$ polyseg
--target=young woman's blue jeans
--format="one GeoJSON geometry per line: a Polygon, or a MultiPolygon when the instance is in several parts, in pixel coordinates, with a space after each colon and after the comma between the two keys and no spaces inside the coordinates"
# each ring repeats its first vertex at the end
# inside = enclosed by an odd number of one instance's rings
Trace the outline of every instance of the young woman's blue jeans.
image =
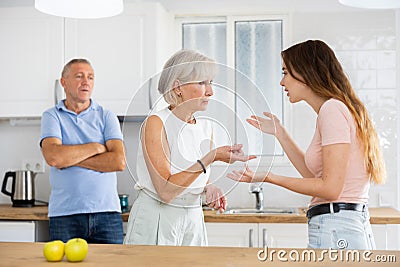
{"type": "Polygon", "coordinates": [[[370,250],[372,250],[376,248],[371,226],[369,221],[370,217],[369,217],[368,209],[364,211],[340,210],[338,213],[331,213],[315,216],[308,220],[308,224],[309,248],[334,249],[370,250]]]}
{"type": "Polygon", "coordinates": [[[66,243],[69,239],[78,237],[85,239],[88,243],[123,244],[123,230],[121,213],[116,212],[103,212],[99,213],[78,214],[66,216],[50,217],[49,221],[50,235],[50,240],[61,240],[66,243]]]}

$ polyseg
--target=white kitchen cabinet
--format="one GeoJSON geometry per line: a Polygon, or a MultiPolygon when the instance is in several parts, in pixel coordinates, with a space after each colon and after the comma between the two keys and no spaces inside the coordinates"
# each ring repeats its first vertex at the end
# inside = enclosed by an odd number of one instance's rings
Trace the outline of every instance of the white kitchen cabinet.
{"type": "Polygon", "coordinates": [[[238,247],[258,247],[258,223],[206,223],[206,227],[208,239],[209,246],[215,246],[238,247]]]}
{"type": "Polygon", "coordinates": [[[372,224],[372,229],[374,236],[376,247],[376,249],[381,250],[400,250],[400,242],[398,238],[400,231],[400,226],[397,224],[372,224]]]}
{"type": "Polygon", "coordinates": [[[306,248],[308,240],[307,229],[307,224],[286,224],[282,223],[270,224],[246,223],[206,223],[207,232],[209,244],[211,246],[247,247],[264,247],[267,240],[268,247],[283,248],[306,248]]]}
{"type": "Polygon", "coordinates": [[[43,111],[54,104],[55,93],[54,89],[56,80],[60,75],[61,69],[63,65],[63,19],[61,18],[46,15],[36,10],[32,7],[2,7],[0,10],[0,33],[1,37],[0,52],[0,117],[40,116],[43,111]]]}
{"type": "MultiPolygon", "coordinates": [[[[266,240],[268,247],[274,248],[306,248],[308,241],[308,232],[306,223],[267,223],[263,224],[251,223],[206,223],[209,246],[247,247],[264,247],[266,240]]],[[[399,241],[395,238],[397,236],[397,225],[371,224],[374,235],[377,250],[399,250],[399,241]]]]}
{"type": "Polygon", "coordinates": [[[65,19],[65,26],[66,35],[65,44],[65,52],[66,60],[77,57],[84,57],[90,60],[95,71],[95,83],[93,98],[98,102],[118,115],[147,115],[150,109],[149,88],[148,83],[142,86],[148,77],[154,75],[161,66],[158,66],[158,57],[162,57],[162,49],[156,46],[157,42],[168,43],[168,40],[157,40],[162,27],[173,22],[173,17],[168,22],[168,13],[157,3],[148,4],[140,3],[138,4],[127,4],[122,14],[114,17],[95,20],[65,19]]]}
{"type": "Polygon", "coordinates": [[[2,61],[0,65],[0,117],[22,117],[41,116],[42,112],[55,104],[55,89],[58,89],[58,96],[63,91],[61,87],[56,88],[56,80],[60,78],[62,66],[72,58],[80,57],[87,58],[92,63],[95,73],[95,85],[93,95],[93,99],[118,115],[147,115],[151,107],[149,88],[145,83],[146,80],[161,70],[163,63],[171,53],[170,44],[172,38],[168,38],[169,29],[173,23],[173,16],[167,13],[159,3],[138,3],[127,3],[122,14],[114,17],[98,19],[66,19],[44,14],[31,7],[0,8],[0,33],[2,37],[0,48],[2,61]],[[144,90],[137,90],[144,84],[144,90]]]}
{"type": "MultiPolygon", "coordinates": [[[[95,72],[95,84],[92,98],[105,107],[120,115],[124,115],[136,88],[138,88],[143,79],[143,71],[142,67],[143,59],[143,46],[144,20],[143,16],[134,14],[128,15],[126,12],[119,16],[97,20],[66,19],[65,23],[66,37],[67,35],[65,49],[66,61],[79,57],[87,58],[91,62],[95,72]]],[[[149,107],[145,105],[147,101],[141,101],[138,108],[139,113],[147,113],[149,107]]]]}
{"type": "Polygon", "coordinates": [[[308,243],[308,233],[307,224],[303,223],[294,224],[290,223],[285,224],[285,223],[274,224],[269,223],[269,224],[258,224],[259,246],[263,248],[266,244],[268,247],[281,248],[306,248],[308,243]]]}
{"type": "Polygon", "coordinates": [[[0,221],[0,242],[44,242],[49,240],[48,225],[48,221],[0,221]]]}
{"type": "Polygon", "coordinates": [[[371,226],[374,236],[376,247],[376,249],[383,250],[384,250],[388,249],[387,242],[387,225],[383,224],[378,224],[380,225],[371,225],[371,226]]]}

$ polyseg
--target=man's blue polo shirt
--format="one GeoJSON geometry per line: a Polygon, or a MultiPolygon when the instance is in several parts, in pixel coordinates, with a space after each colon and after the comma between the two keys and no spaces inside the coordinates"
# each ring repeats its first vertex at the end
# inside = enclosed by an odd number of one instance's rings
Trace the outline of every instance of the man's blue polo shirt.
{"type": "MultiPolygon", "coordinates": [[[[114,211],[121,212],[120,207],[117,189],[117,177],[115,172],[100,172],[80,167],[72,166],[64,169],[50,168],[50,178],[51,192],[49,202],[49,217],[86,213],[105,212],[114,211]]],[[[109,140],[115,139],[122,140],[122,135],[117,117],[111,112],[105,109],[92,100],[90,107],[81,113],[77,114],[67,109],[64,104],[64,100],[61,100],[56,106],[45,111],[42,116],[41,127],[41,140],[51,137],[60,139],[63,145],[69,145],[84,144],[93,142],[97,142],[104,145],[109,140]]]]}

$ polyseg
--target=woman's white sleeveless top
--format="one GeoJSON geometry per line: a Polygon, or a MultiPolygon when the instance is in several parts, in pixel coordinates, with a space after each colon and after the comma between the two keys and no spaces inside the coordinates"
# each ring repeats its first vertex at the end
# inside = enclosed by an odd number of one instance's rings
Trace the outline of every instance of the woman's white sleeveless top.
{"type": "MultiPolygon", "coordinates": [[[[163,121],[170,152],[170,164],[171,174],[182,172],[197,162],[197,160],[202,158],[205,154],[209,152],[212,147],[212,138],[213,133],[211,121],[205,117],[196,117],[196,124],[190,124],[183,121],[177,117],[167,108],[165,108],[153,114],[159,117],[163,121]]],[[[152,182],[144,159],[142,146],[139,140],[136,169],[137,177],[135,177],[137,183],[135,187],[138,189],[146,189],[156,194],[156,192],[152,182]]],[[[198,194],[202,193],[209,178],[209,173],[210,169],[208,166],[206,174],[201,173],[197,179],[186,189],[179,196],[189,193],[194,194],[198,194]]],[[[160,153],[168,153],[168,150],[160,150],[160,153]]]]}

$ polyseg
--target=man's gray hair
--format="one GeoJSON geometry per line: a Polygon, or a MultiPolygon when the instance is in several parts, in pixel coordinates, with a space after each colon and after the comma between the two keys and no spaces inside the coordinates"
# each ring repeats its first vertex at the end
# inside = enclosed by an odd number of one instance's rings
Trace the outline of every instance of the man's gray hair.
{"type": "Polygon", "coordinates": [[[92,65],[91,64],[87,59],[81,58],[77,58],[70,60],[64,67],[60,76],[64,78],[68,76],[72,65],[75,64],[81,63],[90,65],[92,68],[93,69],[92,65]]]}

